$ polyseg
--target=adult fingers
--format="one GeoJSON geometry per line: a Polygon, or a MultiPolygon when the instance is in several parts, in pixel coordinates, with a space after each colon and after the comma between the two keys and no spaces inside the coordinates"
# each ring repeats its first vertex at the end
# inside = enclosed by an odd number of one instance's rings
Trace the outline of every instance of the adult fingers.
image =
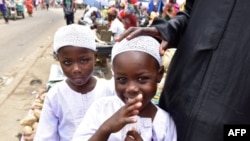
{"type": "Polygon", "coordinates": [[[127,38],[129,40],[138,36],[143,35],[147,35],[155,37],[161,39],[160,34],[156,28],[154,27],[132,27],[130,28],[123,33],[117,38],[114,40],[118,42],[125,38],[127,38]]]}
{"type": "Polygon", "coordinates": [[[160,32],[158,31],[156,27],[144,27],[146,28],[141,28],[141,32],[140,30],[142,36],[143,35],[147,35],[152,36],[159,39],[162,39],[160,32]]]}
{"type": "Polygon", "coordinates": [[[137,31],[138,30],[140,30],[140,27],[130,27],[129,29],[125,31],[121,34],[120,33],[119,37],[116,38],[115,41],[118,42],[122,40],[128,36],[129,34],[131,37],[135,37],[134,33],[135,31],[137,35],[138,34],[137,31]]]}
{"type": "Polygon", "coordinates": [[[159,51],[161,56],[163,56],[168,47],[168,42],[164,40],[163,39],[160,45],[159,51]]]}

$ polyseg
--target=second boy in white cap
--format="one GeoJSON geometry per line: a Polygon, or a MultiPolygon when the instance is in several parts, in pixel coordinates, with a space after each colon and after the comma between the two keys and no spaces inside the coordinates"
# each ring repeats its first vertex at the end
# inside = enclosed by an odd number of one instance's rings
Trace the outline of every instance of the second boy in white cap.
{"type": "Polygon", "coordinates": [[[99,79],[93,76],[92,73],[93,72],[96,59],[96,48],[95,39],[90,28],[82,25],[71,24],[71,25],[60,27],[55,34],[54,39],[54,51],[56,54],[59,62],[64,73],[67,78],[63,81],[56,84],[49,90],[46,96],[34,141],[70,141],[77,127],[84,116],[86,111],[94,100],[104,96],[113,95],[112,84],[107,83],[108,80],[103,79],[99,79]]]}
{"type": "Polygon", "coordinates": [[[115,87],[117,95],[100,99],[93,103],[87,112],[83,120],[74,134],[73,141],[105,141],[129,141],[176,141],[176,130],[174,122],[169,114],[152,103],[151,100],[155,94],[157,89],[157,85],[161,80],[164,70],[161,61],[159,50],[160,45],[157,40],[149,36],[140,36],[128,41],[127,39],[115,44],[112,50],[112,68],[114,73],[115,87]]]}

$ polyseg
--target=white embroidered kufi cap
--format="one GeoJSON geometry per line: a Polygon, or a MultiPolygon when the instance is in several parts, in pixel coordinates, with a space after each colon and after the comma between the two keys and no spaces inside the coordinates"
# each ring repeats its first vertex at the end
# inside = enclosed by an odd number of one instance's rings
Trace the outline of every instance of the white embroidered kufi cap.
{"type": "Polygon", "coordinates": [[[120,42],[116,42],[112,49],[111,59],[113,63],[113,60],[115,57],[117,55],[124,52],[129,51],[139,51],[144,52],[150,55],[156,59],[160,66],[161,66],[162,62],[161,55],[160,57],[159,51],[160,43],[154,38],[150,36],[139,36],[130,40],[124,39],[120,42]]]}
{"type": "Polygon", "coordinates": [[[69,45],[77,47],[87,48],[91,50],[96,51],[96,48],[95,37],[93,33],[89,27],[83,25],[73,24],[69,24],[71,25],[64,26],[58,29],[55,34],[54,37],[54,42],[53,46],[54,48],[54,52],[57,53],[60,48],[65,46],[69,46],[69,45]]]}

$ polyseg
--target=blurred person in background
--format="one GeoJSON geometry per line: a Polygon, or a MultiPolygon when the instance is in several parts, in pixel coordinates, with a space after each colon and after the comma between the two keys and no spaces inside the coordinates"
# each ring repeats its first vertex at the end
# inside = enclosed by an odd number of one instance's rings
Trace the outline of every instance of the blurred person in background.
{"type": "Polygon", "coordinates": [[[33,0],[25,0],[25,5],[27,9],[27,12],[30,17],[32,17],[33,11],[33,0]]]}
{"type": "Polygon", "coordinates": [[[99,9],[95,7],[89,7],[83,17],[83,20],[89,25],[93,25],[94,24],[97,17],[101,16],[99,12],[99,9]]]}
{"type": "Polygon", "coordinates": [[[74,0],[62,0],[62,5],[64,13],[64,16],[66,20],[66,23],[67,25],[75,23],[74,22],[74,15],[76,8],[75,10],[74,0]]]}
{"type": "Polygon", "coordinates": [[[108,16],[108,7],[102,6],[102,8],[100,10],[101,18],[102,16],[103,20],[107,20],[108,16]]]}
{"type": "Polygon", "coordinates": [[[6,24],[8,24],[9,16],[7,7],[6,2],[5,0],[0,0],[0,12],[1,12],[6,24]]]}
{"type": "Polygon", "coordinates": [[[50,0],[44,0],[46,9],[49,10],[50,0]]]}
{"type": "Polygon", "coordinates": [[[177,0],[169,0],[169,2],[165,4],[164,8],[163,9],[162,17],[167,20],[169,20],[177,14],[177,11],[178,13],[180,9],[180,5],[175,1],[177,0]]]}
{"type": "Polygon", "coordinates": [[[116,8],[112,7],[110,9],[109,7],[108,14],[108,19],[110,27],[109,26],[109,31],[113,32],[112,33],[112,35],[113,39],[114,39],[119,36],[122,32],[124,32],[125,29],[123,24],[119,18],[117,17],[118,11],[116,8]]]}
{"type": "Polygon", "coordinates": [[[37,6],[39,3],[39,1],[37,0],[33,0],[33,6],[35,9],[36,10],[37,10],[37,6]]]}
{"type": "Polygon", "coordinates": [[[149,15],[153,12],[157,13],[156,14],[156,16],[161,16],[163,10],[164,4],[162,0],[150,0],[150,1],[148,5],[148,11],[149,15]]]}
{"type": "MultiPolygon", "coordinates": [[[[124,25],[125,29],[128,29],[130,27],[136,27],[137,25],[137,19],[134,13],[133,14],[131,10],[130,12],[128,7],[126,11],[126,4],[127,3],[123,2],[121,4],[120,2],[120,7],[121,9],[118,14],[119,19],[121,19],[121,20],[124,25]]],[[[127,5],[129,6],[130,5],[131,7],[131,4],[127,5]]],[[[131,9],[132,11],[132,8],[131,9]]]]}

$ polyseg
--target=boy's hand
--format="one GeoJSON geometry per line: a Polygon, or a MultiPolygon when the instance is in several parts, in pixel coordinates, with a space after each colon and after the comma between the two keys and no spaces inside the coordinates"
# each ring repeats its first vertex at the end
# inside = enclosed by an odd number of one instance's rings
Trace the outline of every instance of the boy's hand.
{"type": "Polygon", "coordinates": [[[122,107],[108,119],[103,123],[102,128],[110,130],[106,132],[114,133],[119,131],[127,124],[131,123],[135,123],[136,121],[137,120],[129,117],[136,115],[140,114],[139,113],[139,110],[142,105],[141,100],[142,102],[142,94],[140,94],[136,97],[130,100],[122,107]]]}
{"type": "Polygon", "coordinates": [[[127,132],[127,137],[126,135],[125,141],[143,141],[142,137],[140,135],[137,131],[133,130],[131,130],[127,132]]]}

